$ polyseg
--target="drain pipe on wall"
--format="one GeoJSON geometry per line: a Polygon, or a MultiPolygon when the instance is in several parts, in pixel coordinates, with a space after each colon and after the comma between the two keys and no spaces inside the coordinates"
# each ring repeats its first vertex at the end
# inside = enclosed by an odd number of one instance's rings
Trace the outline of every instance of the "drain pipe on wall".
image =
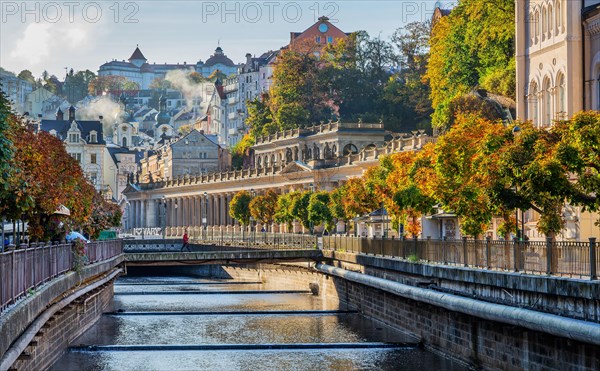
{"type": "Polygon", "coordinates": [[[407,285],[360,273],[353,272],[325,264],[316,264],[315,269],[326,274],[342,278],[349,281],[361,284],[409,299],[429,304],[449,310],[484,319],[526,328],[535,331],[542,332],[590,344],[600,345],[600,324],[560,316],[521,308],[486,302],[456,295],[449,294],[407,285]]]}

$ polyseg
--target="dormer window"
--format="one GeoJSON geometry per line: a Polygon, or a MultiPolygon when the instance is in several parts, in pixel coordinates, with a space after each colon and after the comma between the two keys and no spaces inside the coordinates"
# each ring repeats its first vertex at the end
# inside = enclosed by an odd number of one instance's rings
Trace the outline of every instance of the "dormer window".
{"type": "Polygon", "coordinates": [[[80,139],[80,135],[77,133],[70,133],[69,136],[69,142],[74,143],[78,143],[80,139]]]}
{"type": "Polygon", "coordinates": [[[49,131],[51,132],[49,132],[52,136],[57,137],[57,131],[53,129],[51,130],[49,131]]]}
{"type": "Polygon", "coordinates": [[[97,143],[98,139],[97,141],[97,132],[93,131],[91,132],[90,133],[90,143],[97,143]]]}

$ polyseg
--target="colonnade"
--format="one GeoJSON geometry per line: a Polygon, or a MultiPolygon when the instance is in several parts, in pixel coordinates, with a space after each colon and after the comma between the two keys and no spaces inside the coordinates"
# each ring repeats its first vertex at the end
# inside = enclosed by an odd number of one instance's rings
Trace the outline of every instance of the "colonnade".
{"type": "Polygon", "coordinates": [[[165,227],[174,227],[235,225],[235,220],[229,216],[229,204],[235,193],[220,193],[215,194],[168,197],[157,199],[135,200],[130,201],[127,211],[128,228],[165,227]]]}
{"type": "MultiPolygon", "coordinates": [[[[181,236],[186,227],[198,231],[201,227],[212,228],[227,228],[227,230],[236,230],[241,228],[238,222],[229,215],[229,204],[237,192],[223,192],[210,194],[199,193],[195,195],[179,196],[167,196],[159,198],[151,198],[139,200],[130,200],[126,210],[127,216],[127,229],[136,228],[165,228],[168,236],[181,236]]],[[[269,189],[285,193],[311,189],[312,183],[288,185],[285,189],[263,188],[255,191],[255,196],[265,194],[269,189]]],[[[275,230],[296,233],[304,230],[300,223],[294,222],[292,230],[288,231],[286,226],[282,225],[265,226],[269,230],[275,227],[275,230]]],[[[334,183],[322,184],[321,189],[330,190],[334,188],[334,183]]],[[[260,223],[255,223],[255,228],[261,228],[260,223]]]]}

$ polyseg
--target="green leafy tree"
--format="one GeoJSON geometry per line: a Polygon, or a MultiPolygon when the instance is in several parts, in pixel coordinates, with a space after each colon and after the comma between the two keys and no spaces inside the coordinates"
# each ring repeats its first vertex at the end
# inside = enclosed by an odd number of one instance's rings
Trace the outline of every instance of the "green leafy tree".
{"type": "Polygon", "coordinates": [[[248,225],[250,220],[251,215],[249,206],[252,199],[252,196],[246,191],[239,191],[232,199],[230,203],[229,214],[231,217],[239,221],[243,225],[248,225]]]}
{"type": "Polygon", "coordinates": [[[310,228],[311,224],[309,218],[309,213],[308,209],[312,193],[310,191],[306,191],[299,194],[292,198],[290,213],[293,216],[294,220],[298,220],[302,224],[304,228],[310,228]]]}
{"type": "Polygon", "coordinates": [[[32,72],[26,69],[20,72],[17,77],[24,80],[29,82],[33,84],[34,82],[35,84],[35,78],[32,73],[32,72]]]}
{"type": "Polygon", "coordinates": [[[515,80],[513,51],[514,29],[514,1],[502,0],[493,3],[474,0],[461,0],[448,16],[442,18],[434,25],[430,42],[431,50],[426,77],[431,86],[431,99],[435,111],[432,117],[432,125],[439,130],[446,130],[450,125],[451,112],[449,107],[452,100],[459,96],[466,94],[479,84],[495,93],[509,95],[514,99],[514,88],[511,90],[515,80]]]}
{"type": "Polygon", "coordinates": [[[89,90],[89,83],[97,77],[91,70],[79,71],[75,74],[72,68],[67,75],[65,80],[64,89],[63,89],[67,99],[70,102],[76,102],[84,98],[88,94],[89,90]]]}
{"type": "Polygon", "coordinates": [[[295,218],[292,212],[292,206],[295,199],[301,194],[297,192],[290,192],[292,193],[283,194],[278,197],[274,218],[277,223],[285,223],[289,231],[292,229],[292,223],[294,222],[295,218]]]}
{"type": "Polygon", "coordinates": [[[308,207],[308,219],[310,223],[314,226],[320,225],[324,223],[326,229],[331,230],[334,228],[333,220],[333,216],[329,207],[330,201],[330,197],[329,192],[323,191],[313,193],[310,197],[308,207]]]}
{"type": "Polygon", "coordinates": [[[558,122],[552,130],[560,136],[556,154],[558,158],[566,167],[569,172],[576,175],[575,193],[569,197],[571,203],[583,206],[585,210],[596,211],[600,209],[600,175],[600,141],[600,114],[594,110],[575,114],[571,120],[558,122]]]}
{"type": "MultiPolygon", "coordinates": [[[[3,90],[0,88],[0,197],[4,200],[8,191],[9,193],[9,184],[8,182],[11,177],[12,173],[15,169],[11,168],[10,163],[10,159],[13,158],[14,152],[13,144],[9,138],[9,133],[14,123],[11,119],[12,114],[11,111],[10,104],[3,90]]],[[[3,210],[6,205],[1,205],[0,209],[0,213],[3,217],[5,215],[3,210]]]]}
{"type": "Polygon", "coordinates": [[[275,133],[278,129],[277,125],[274,121],[272,113],[268,103],[270,99],[268,93],[264,93],[259,97],[247,102],[248,116],[246,123],[250,129],[250,134],[255,138],[262,136],[267,136],[275,133]]]}

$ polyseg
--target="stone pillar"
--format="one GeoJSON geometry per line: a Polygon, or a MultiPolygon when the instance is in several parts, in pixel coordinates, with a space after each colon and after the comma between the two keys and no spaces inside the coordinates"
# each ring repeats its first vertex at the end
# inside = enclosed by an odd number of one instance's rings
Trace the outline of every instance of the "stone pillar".
{"type": "Polygon", "coordinates": [[[207,222],[207,226],[212,226],[213,224],[213,196],[209,194],[207,197],[206,202],[207,222]]]}
{"type": "Polygon", "coordinates": [[[183,209],[184,209],[183,204],[183,199],[184,198],[180,197],[178,199],[178,211],[177,215],[178,219],[177,222],[177,226],[179,227],[183,226],[183,214],[184,216],[183,209]]]}
{"type": "Polygon", "coordinates": [[[157,227],[157,222],[156,215],[157,209],[156,204],[156,200],[147,200],[146,221],[146,226],[149,227],[157,227]]]}
{"type": "Polygon", "coordinates": [[[225,224],[229,225],[233,225],[233,220],[229,215],[229,202],[231,199],[229,193],[228,193],[226,194],[225,195],[223,208],[223,212],[225,215],[225,224]]]}
{"type": "Polygon", "coordinates": [[[130,216],[128,220],[129,226],[129,228],[135,228],[135,217],[136,213],[135,209],[136,205],[135,201],[130,201],[129,210],[129,216],[130,216]]]}
{"type": "Polygon", "coordinates": [[[147,200],[142,200],[141,203],[141,211],[140,226],[143,228],[147,226],[146,221],[147,223],[147,200]]]}
{"type": "Polygon", "coordinates": [[[139,201],[136,201],[137,206],[136,209],[136,228],[140,228],[142,227],[141,222],[141,211],[142,213],[141,206],[141,200],[137,200],[139,201]]]}

